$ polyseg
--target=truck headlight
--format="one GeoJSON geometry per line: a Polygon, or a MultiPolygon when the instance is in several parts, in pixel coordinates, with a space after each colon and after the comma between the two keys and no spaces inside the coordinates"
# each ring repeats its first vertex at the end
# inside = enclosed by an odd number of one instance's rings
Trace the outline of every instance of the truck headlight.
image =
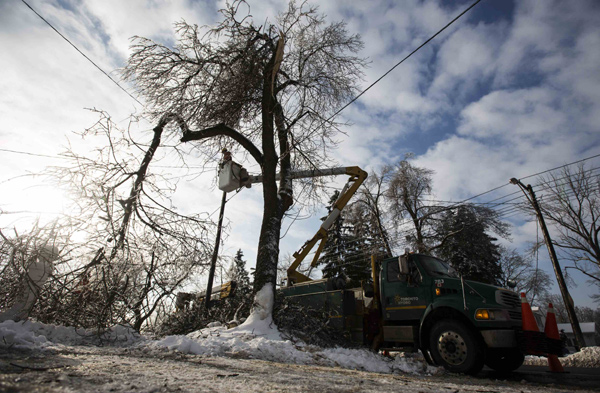
{"type": "Polygon", "coordinates": [[[475,312],[475,320],[485,320],[492,321],[490,320],[501,321],[510,321],[510,316],[507,310],[501,309],[477,309],[475,312]]]}
{"type": "Polygon", "coordinates": [[[486,309],[477,309],[475,313],[475,319],[480,320],[495,320],[494,311],[486,309]]]}

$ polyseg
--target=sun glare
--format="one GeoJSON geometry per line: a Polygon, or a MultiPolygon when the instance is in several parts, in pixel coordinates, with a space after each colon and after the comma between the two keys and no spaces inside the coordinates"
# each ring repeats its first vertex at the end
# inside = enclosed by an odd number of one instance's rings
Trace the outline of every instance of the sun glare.
{"type": "Polygon", "coordinates": [[[63,214],[67,205],[68,201],[63,190],[47,185],[42,184],[35,185],[20,189],[18,188],[14,189],[10,192],[3,192],[2,202],[3,210],[20,216],[32,217],[33,216],[39,217],[41,221],[50,221],[63,214]]]}
{"type": "Polygon", "coordinates": [[[67,200],[63,191],[55,187],[45,186],[38,187],[34,187],[28,190],[28,201],[34,209],[41,212],[41,213],[53,215],[59,215],[64,211],[67,200]]]}

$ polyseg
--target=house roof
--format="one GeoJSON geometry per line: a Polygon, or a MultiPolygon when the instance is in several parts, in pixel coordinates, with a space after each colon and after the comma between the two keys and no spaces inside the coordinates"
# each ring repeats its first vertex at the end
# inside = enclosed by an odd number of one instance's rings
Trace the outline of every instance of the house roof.
{"type": "MultiPolygon", "coordinates": [[[[583,334],[587,334],[585,333],[591,334],[595,333],[597,330],[596,323],[594,322],[585,322],[579,324],[583,334]]],[[[572,327],[570,323],[561,323],[557,324],[559,331],[564,330],[566,334],[567,333],[573,333],[572,327]]]]}

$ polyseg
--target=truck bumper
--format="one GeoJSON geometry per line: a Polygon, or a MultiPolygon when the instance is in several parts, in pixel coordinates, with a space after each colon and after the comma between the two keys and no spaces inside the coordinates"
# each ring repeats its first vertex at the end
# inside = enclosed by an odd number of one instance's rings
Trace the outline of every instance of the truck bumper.
{"type": "Polygon", "coordinates": [[[490,348],[514,348],[518,346],[516,335],[514,330],[482,330],[481,333],[487,346],[490,348]]]}

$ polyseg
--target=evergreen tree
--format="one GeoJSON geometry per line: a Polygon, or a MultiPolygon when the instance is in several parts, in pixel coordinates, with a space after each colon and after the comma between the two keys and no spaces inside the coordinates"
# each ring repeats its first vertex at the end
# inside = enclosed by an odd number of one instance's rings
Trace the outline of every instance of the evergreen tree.
{"type": "Polygon", "coordinates": [[[462,274],[465,278],[496,285],[501,277],[502,273],[499,262],[500,258],[500,247],[493,242],[497,239],[485,233],[489,225],[489,209],[468,205],[463,205],[454,210],[448,210],[442,214],[438,230],[439,235],[444,239],[440,246],[436,250],[436,255],[450,263],[458,272],[462,274]]]}
{"type": "Polygon", "coordinates": [[[245,267],[247,262],[243,258],[244,254],[240,248],[234,257],[232,265],[228,273],[228,279],[236,282],[237,286],[237,292],[243,295],[247,295],[250,291],[250,281],[248,272],[245,267]]]}
{"type": "Polygon", "coordinates": [[[373,211],[359,200],[358,202],[347,207],[345,217],[346,221],[352,228],[352,232],[355,238],[357,238],[358,247],[370,256],[375,254],[378,258],[391,257],[392,253],[387,240],[387,232],[384,228],[380,228],[379,223],[374,218],[373,211]]]}
{"type": "MultiPolygon", "coordinates": [[[[327,278],[336,277],[340,277],[346,280],[348,287],[352,287],[359,286],[362,280],[368,280],[370,276],[370,246],[366,238],[358,236],[355,231],[355,227],[347,222],[346,217],[347,210],[344,210],[329,230],[327,239],[323,249],[322,255],[319,260],[319,264],[324,264],[323,271],[323,277],[327,278]]],[[[332,196],[329,202],[328,212],[331,213],[334,204],[339,197],[339,191],[336,191],[332,196]]]]}

